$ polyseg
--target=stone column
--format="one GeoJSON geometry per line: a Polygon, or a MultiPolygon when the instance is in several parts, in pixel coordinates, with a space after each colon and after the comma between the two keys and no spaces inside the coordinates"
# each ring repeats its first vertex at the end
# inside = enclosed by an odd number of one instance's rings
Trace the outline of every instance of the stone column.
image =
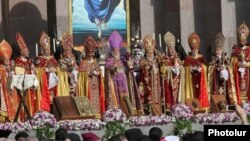
{"type": "Polygon", "coordinates": [[[193,0],[180,0],[180,24],[181,38],[181,42],[183,47],[187,53],[191,50],[190,49],[188,43],[188,37],[190,34],[191,33],[195,31],[194,20],[194,15],[193,0]]]}
{"type": "Polygon", "coordinates": [[[56,6],[57,28],[58,39],[60,39],[60,41],[62,37],[65,32],[69,32],[70,30],[70,26],[69,28],[70,23],[69,18],[69,8],[70,4],[69,6],[71,0],[56,0],[56,6]]]}
{"type": "Polygon", "coordinates": [[[233,45],[237,43],[237,33],[236,20],[235,5],[235,1],[221,0],[221,14],[222,28],[222,32],[225,37],[225,45],[224,47],[227,52],[228,52],[229,56],[231,55],[232,47],[233,45]]]}
{"type": "Polygon", "coordinates": [[[154,11],[154,6],[153,2],[155,1],[149,0],[140,0],[140,12],[141,16],[140,14],[141,26],[141,37],[144,38],[146,34],[151,34],[155,33],[155,24],[154,20],[155,22],[154,11]]]}

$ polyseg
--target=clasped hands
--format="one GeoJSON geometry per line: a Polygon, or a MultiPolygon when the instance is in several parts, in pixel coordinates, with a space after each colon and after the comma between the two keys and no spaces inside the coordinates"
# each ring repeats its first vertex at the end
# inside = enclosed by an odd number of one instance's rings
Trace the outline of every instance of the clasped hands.
{"type": "Polygon", "coordinates": [[[193,65],[195,66],[190,66],[190,71],[193,72],[199,72],[200,74],[201,70],[201,67],[198,65],[193,65]]]}

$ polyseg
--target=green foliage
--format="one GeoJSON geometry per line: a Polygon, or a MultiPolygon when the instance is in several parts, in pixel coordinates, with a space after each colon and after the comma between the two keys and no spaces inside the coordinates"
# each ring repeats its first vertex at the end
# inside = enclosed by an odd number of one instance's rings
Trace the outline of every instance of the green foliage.
{"type": "Polygon", "coordinates": [[[192,122],[189,120],[178,120],[173,123],[174,125],[174,134],[181,137],[185,134],[187,133],[191,133],[192,131],[192,122]]]}
{"type": "Polygon", "coordinates": [[[54,130],[46,126],[47,127],[38,128],[36,131],[36,136],[40,139],[48,139],[52,141],[54,140],[55,134],[54,130]]]}
{"type": "Polygon", "coordinates": [[[248,123],[250,123],[250,115],[247,115],[248,123]]]}
{"type": "Polygon", "coordinates": [[[105,130],[105,134],[102,139],[104,141],[108,141],[112,136],[120,134],[124,134],[125,132],[125,124],[121,123],[123,122],[114,121],[110,121],[106,123],[105,128],[106,128],[105,130]]]}

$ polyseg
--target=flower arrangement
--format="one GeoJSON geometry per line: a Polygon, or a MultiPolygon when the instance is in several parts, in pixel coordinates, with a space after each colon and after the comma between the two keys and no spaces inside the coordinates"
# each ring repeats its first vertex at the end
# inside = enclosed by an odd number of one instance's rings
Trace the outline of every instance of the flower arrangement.
{"type": "Polygon", "coordinates": [[[33,129],[41,128],[44,127],[48,127],[52,128],[57,126],[57,121],[54,116],[54,115],[47,112],[39,112],[35,114],[30,121],[31,126],[32,124],[33,129]]]}
{"type": "Polygon", "coordinates": [[[118,121],[123,122],[127,119],[125,113],[120,109],[112,107],[112,108],[108,110],[104,113],[103,118],[105,122],[114,121],[118,121]]]}
{"type": "Polygon", "coordinates": [[[250,103],[244,103],[243,105],[243,109],[247,115],[250,115],[250,103]]]}
{"type": "Polygon", "coordinates": [[[182,103],[178,104],[177,104],[172,107],[172,116],[177,120],[189,120],[193,117],[193,113],[191,109],[187,106],[184,104],[180,104],[182,103]]]}
{"type": "Polygon", "coordinates": [[[58,126],[61,127],[62,127],[68,130],[100,130],[104,128],[105,124],[104,122],[103,122],[99,119],[87,119],[85,120],[66,120],[58,122],[58,126]]]}
{"type": "Polygon", "coordinates": [[[243,106],[243,108],[247,116],[248,122],[250,122],[250,102],[246,103],[244,103],[243,106]]]}
{"type": "Polygon", "coordinates": [[[221,123],[234,122],[239,119],[236,113],[234,112],[230,113],[219,113],[205,114],[207,113],[203,114],[199,114],[195,115],[192,117],[192,121],[196,123],[212,123],[214,124],[221,123]]]}
{"type": "Polygon", "coordinates": [[[105,112],[103,116],[106,123],[105,128],[106,128],[105,133],[102,140],[104,141],[108,141],[112,136],[125,133],[125,127],[127,118],[126,117],[125,113],[120,109],[119,109],[112,107],[112,108],[105,112]]]}
{"type": "Polygon", "coordinates": [[[162,115],[160,116],[138,116],[140,117],[136,116],[133,116],[129,118],[129,125],[132,126],[146,126],[161,125],[165,125],[171,122],[172,122],[172,117],[167,115],[162,115]]]}

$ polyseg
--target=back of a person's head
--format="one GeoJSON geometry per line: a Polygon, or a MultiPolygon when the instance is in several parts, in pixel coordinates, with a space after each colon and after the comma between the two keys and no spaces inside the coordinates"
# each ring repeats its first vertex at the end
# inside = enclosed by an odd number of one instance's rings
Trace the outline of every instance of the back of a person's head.
{"type": "Polygon", "coordinates": [[[193,133],[193,139],[192,137],[193,141],[204,141],[204,132],[200,131],[197,131],[193,133]]]}
{"type": "Polygon", "coordinates": [[[149,132],[149,137],[150,137],[152,141],[160,141],[162,137],[163,132],[162,131],[160,128],[156,127],[152,127],[149,132]]]}
{"type": "Polygon", "coordinates": [[[26,137],[27,138],[29,135],[29,134],[23,131],[18,133],[15,135],[15,140],[18,141],[24,141],[26,137]]]}
{"type": "Polygon", "coordinates": [[[197,131],[193,133],[186,133],[184,136],[183,134],[182,141],[204,141],[204,132],[200,131],[197,131]]]}
{"type": "Polygon", "coordinates": [[[128,141],[127,137],[123,134],[117,134],[119,135],[115,135],[110,138],[109,141],[128,141]]]}
{"type": "Polygon", "coordinates": [[[150,137],[148,135],[144,135],[140,137],[137,141],[152,141],[150,137]]]}
{"type": "Polygon", "coordinates": [[[68,139],[68,134],[67,130],[63,128],[60,128],[56,130],[55,135],[55,140],[60,141],[62,141],[66,139],[67,137],[68,139]]]}
{"type": "Polygon", "coordinates": [[[25,141],[39,141],[37,137],[33,136],[30,136],[26,138],[25,141]]]}
{"type": "Polygon", "coordinates": [[[70,133],[69,132],[68,137],[71,141],[81,141],[80,136],[78,134],[74,133],[70,133]]]}
{"type": "Polygon", "coordinates": [[[128,140],[131,141],[136,141],[143,136],[142,132],[141,131],[139,128],[131,128],[133,129],[129,129],[125,131],[125,134],[128,140]]]}
{"type": "Polygon", "coordinates": [[[193,133],[187,133],[182,136],[182,141],[192,141],[193,139],[192,140],[193,136],[193,133]]]}

